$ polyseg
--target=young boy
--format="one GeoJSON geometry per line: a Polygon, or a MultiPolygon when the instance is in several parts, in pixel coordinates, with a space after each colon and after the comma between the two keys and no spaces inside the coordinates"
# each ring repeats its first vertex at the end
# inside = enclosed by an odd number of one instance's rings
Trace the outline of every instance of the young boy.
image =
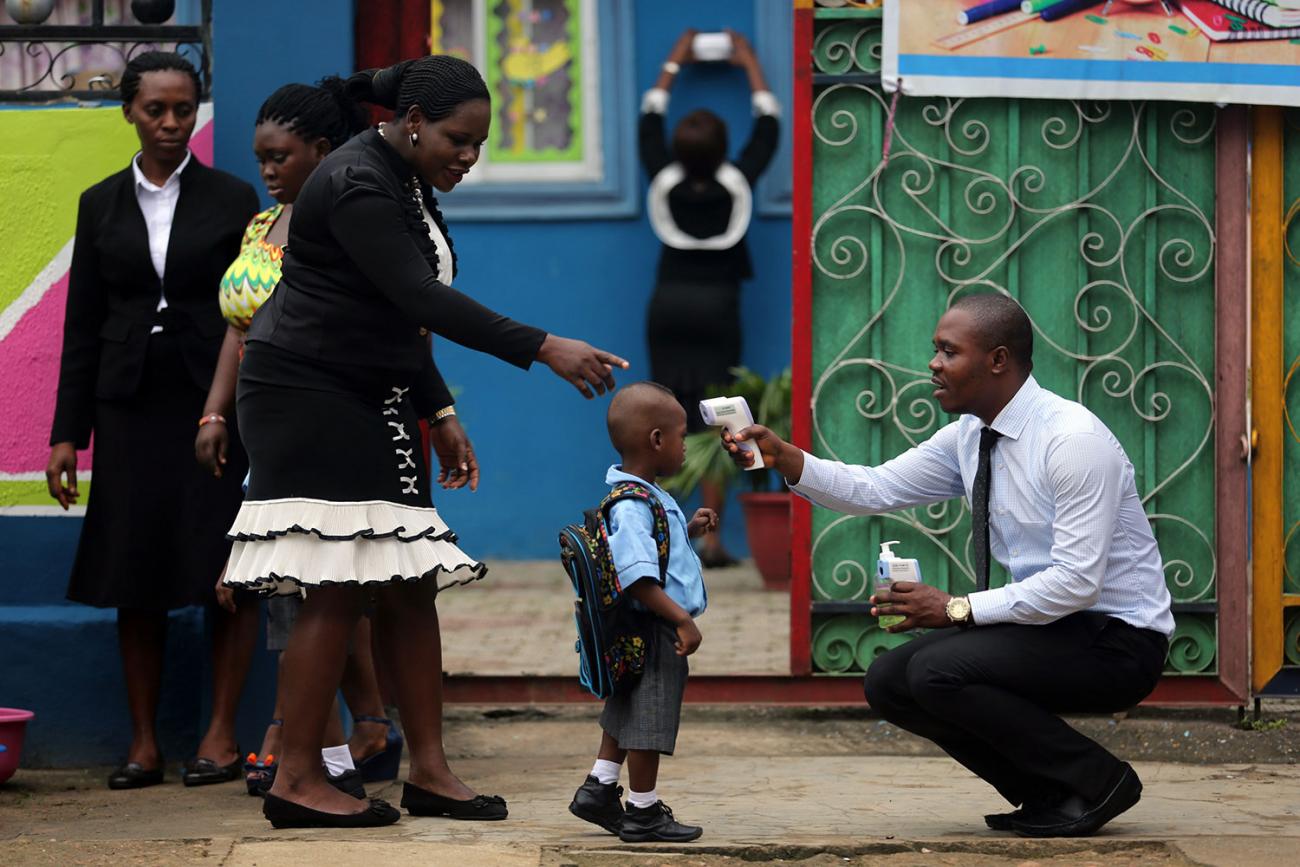
{"type": "Polygon", "coordinates": [[[609,517],[609,547],[621,584],[632,600],[655,617],[644,673],[630,692],[608,698],[600,722],[603,733],[597,759],[590,774],[576,793],[569,809],[575,815],[618,835],[623,842],[684,842],[698,839],[703,828],[676,823],[670,808],[657,798],[656,783],[660,754],[673,755],[688,670],[687,657],[696,651],[702,638],[694,620],[708,605],[700,563],[688,539],[716,529],[718,519],[713,509],[698,509],[689,522],[675,500],[654,482],[679,471],[685,458],[686,413],[669,389],[653,382],[639,382],[621,388],[612,399],[606,416],[610,437],[623,462],[608,469],[605,483],[641,482],[658,497],[669,519],[669,554],[665,586],[658,585],[659,561],[652,533],[652,513],[645,503],[627,499],[612,506],[609,517]],[[626,758],[630,786],[626,810],[620,802],[619,775],[626,758]]]}

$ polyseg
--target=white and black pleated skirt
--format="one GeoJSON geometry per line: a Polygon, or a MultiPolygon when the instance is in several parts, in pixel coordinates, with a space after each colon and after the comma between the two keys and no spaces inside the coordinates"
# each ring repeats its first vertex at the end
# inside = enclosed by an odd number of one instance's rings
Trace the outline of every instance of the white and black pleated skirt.
{"type": "Polygon", "coordinates": [[[250,487],[229,534],[233,544],[224,583],[272,594],[300,593],[316,586],[355,584],[371,587],[398,581],[436,580],[440,589],[477,580],[487,569],[457,548],[456,537],[431,505],[430,481],[416,413],[409,399],[411,373],[350,365],[326,365],[262,342],[249,342],[241,364],[237,397],[239,423],[250,464],[250,487]]]}

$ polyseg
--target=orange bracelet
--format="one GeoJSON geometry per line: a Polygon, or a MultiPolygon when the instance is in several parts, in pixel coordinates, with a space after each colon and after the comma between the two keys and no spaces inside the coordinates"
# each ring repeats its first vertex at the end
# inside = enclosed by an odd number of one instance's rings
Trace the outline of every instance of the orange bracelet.
{"type": "Polygon", "coordinates": [[[218,422],[226,425],[226,421],[225,417],[217,413],[211,413],[201,418],[198,422],[198,427],[201,428],[206,424],[218,422]]]}

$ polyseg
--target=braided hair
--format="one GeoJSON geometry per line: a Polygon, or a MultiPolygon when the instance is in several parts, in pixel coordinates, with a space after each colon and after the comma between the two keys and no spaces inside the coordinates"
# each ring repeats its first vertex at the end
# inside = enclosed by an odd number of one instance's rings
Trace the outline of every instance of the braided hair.
{"type": "MultiPolygon", "coordinates": [[[[356,100],[395,110],[397,117],[403,117],[412,106],[418,106],[426,121],[435,122],[449,116],[462,104],[476,100],[490,101],[490,93],[481,75],[473,65],[462,59],[448,55],[431,55],[401,62],[387,68],[365,70],[355,73],[346,82],[347,91],[356,100]]],[[[427,185],[420,183],[421,198],[448,244],[453,276],[457,269],[458,262],[451,236],[436,199],[427,185]]],[[[409,216],[423,224],[423,216],[416,213],[409,216]]],[[[431,265],[437,273],[436,253],[431,265]]]]}
{"type": "Polygon", "coordinates": [[[383,69],[360,71],[347,80],[348,91],[357,100],[396,110],[398,117],[405,115],[412,106],[418,106],[427,121],[436,121],[449,116],[463,103],[480,99],[490,101],[490,93],[481,75],[473,65],[462,59],[448,55],[432,55],[402,62],[383,69]]]}
{"type": "Polygon", "coordinates": [[[351,98],[343,80],[337,76],[328,76],[313,86],[297,83],[284,85],[275,91],[261,106],[256,117],[255,126],[268,122],[280,123],[290,132],[309,142],[321,138],[328,140],[332,148],[336,148],[369,125],[366,111],[351,98]]]}
{"type": "Polygon", "coordinates": [[[134,57],[128,62],[121,78],[120,89],[124,105],[130,105],[138,93],[143,75],[150,72],[165,71],[176,71],[189,75],[194,84],[196,104],[202,96],[202,82],[194,65],[181,55],[171,52],[151,51],[142,53],[134,57]]]}

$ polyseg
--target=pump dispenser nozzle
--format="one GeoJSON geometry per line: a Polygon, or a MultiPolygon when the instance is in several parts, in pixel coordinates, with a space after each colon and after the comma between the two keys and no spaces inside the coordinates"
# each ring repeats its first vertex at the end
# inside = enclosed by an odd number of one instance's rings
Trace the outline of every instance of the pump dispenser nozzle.
{"type": "Polygon", "coordinates": [[[880,559],[894,559],[894,555],[892,551],[892,545],[899,544],[898,539],[881,543],[880,559]]]}

